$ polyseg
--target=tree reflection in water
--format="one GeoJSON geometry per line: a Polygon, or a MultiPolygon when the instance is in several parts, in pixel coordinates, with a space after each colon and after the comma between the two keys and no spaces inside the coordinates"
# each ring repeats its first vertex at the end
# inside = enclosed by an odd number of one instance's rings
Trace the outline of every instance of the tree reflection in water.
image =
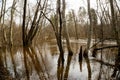
{"type": "MultiPolygon", "coordinates": [[[[42,66],[39,59],[38,59],[38,55],[36,54],[36,51],[33,49],[33,47],[26,47],[26,48],[23,48],[23,52],[24,52],[24,64],[25,64],[26,74],[27,75],[27,80],[29,80],[29,74],[31,73],[29,71],[31,71],[32,72],[33,69],[32,69],[32,66],[33,66],[37,74],[38,74],[40,80],[44,80],[45,79],[46,80],[45,74],[44,71],[43,72],[42,66]],[[32,62],[33,65],[31,65],[30,61],[32,62]],[[30,64],[28,64],[29,62],[30,64]],[[30,70],[31,68],[32,70],[30,70]],[[28,58],[30,58],[28,59],[28,58]],[[29,59],[30,59],[30,60],[29,59]],[[29,61],[28,60],[29,60],[29,61]]],[[[42,55],[41,55],[42,56],[42,55]]],[[[31,74],[32,74],[32,73],[31,74]]]]}
{"type": "MultiPolygon", "coordinates": [[[[100,53],[97,54],[95,59],[90,57],[88,57],[88,54],[84,47],[81,47],[78,52],[79,54],[68,55],[68,51],[65,51],[64,55],[65,61],[64,65],[58,63],[57,61],[59,57],[58,50],[59,49],[53,49],[58,51],[52,51],[54,50],[50,48],[53,47],[53,46],[46,44],[42,44],[44,45],[41,45],[33,47],[27,47],[23,48],[17,47],[5,47],[1,49],[0,63],[1,63],[0,65],[3,65],[4,69],[6,68],[10,73],[11,76],[20,80],[71,80],[69,79],[73,80],[77,79],[78,80],[80,79],[85,80],[93,80],[98,79],[99,76],[101,76],[101,79],[109,79],[114,67],[115,67],[112,63],[114,62],[115,58],[115,53],[111,53],[111,54],[112,55],[107,55],[111,52],[107,53],[106,51],[103,51],[103,59],[102,61],[98,60],[100,55],[99,55],[100,53]],[[73,55],[77,59],[75,60],[74,61],[73,55]],[[55,52],[55,54],[51,53],[54,52],[55,52]],[[102,65],[102,68],[99,66],[102,65]],[[84,48],[84,52],[82,51],[84,48]],[[107,62],[104,60],[108,60],[107,62]],[[106,71],[106,69],[108,70],[110,71],[106,71]],[[103,72],[98,72],[101,71],[103,72]],[[108,56],[108,58],[106,57],[108,56]],[[87,74],[89,75],[86,75],[87,74]]],[[[55,47],[57,48],[58,47],[54,46],[55,47]]],[[[119,77],[119,74],[118,75],[119,77]]]]}

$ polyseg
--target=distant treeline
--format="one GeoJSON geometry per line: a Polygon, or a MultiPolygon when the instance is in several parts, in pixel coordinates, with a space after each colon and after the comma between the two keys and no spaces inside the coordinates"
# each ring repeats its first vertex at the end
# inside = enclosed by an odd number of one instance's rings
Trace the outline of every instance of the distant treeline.
{"type": "MultiPolygon", "coordinates": [[[[108,26],[111,24],[106,24],[104,25],[97,25],[93,27],[92,37],[95,39],[107,39],[105,38],[109,39],[113,39],[113,40],[115,39],[114,35],[114,31],[112,30],[111,26],[108,26]],[[101,27],[103,27],[102,31],[101,28],[101,27]]],[[[86,39],[87,37],[88,26],[87,24],[85,25],[78,24],[77,27],[77,31],[75,30],[75,26],[71,25],[67,25],[69,36],[71,38],[77,39],[78,36],[78,39],[86,39]]],[[[46,40],[56,39],[55,38],[55,36],[52,28],[50,24],[46,25],[48,26],[42,28],[38,33],[40,34],[38,35],[36,35],[34,40],[36,44],[37,43],[42,42],[46,40]]],[[[21,26],[19,26],[15,24],[14,23],[13,30],[13,39],[14,45],[22,45],[22,30],[21,26]]],[[[6,44],[8,43],[4,41],[4,39],[3,35],[6,34],[6,38],[8,41],[9,35],[9,27],[6,27],[9,25],[4,25],[6,26],[5,29],[6,33],[3,33],[0,27],[0,44],[6,44]]],[[[62,36],[64,39],[64,30],[62,30],[62,36]]]]}

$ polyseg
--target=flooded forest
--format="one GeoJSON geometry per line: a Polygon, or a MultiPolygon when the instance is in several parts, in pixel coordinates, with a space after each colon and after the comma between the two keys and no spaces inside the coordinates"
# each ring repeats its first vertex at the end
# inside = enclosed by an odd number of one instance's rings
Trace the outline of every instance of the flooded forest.
{"type": "Polygon", "coordinates": [[[0,80],[120,80],[120,0],[0,0],[0,80]]]}

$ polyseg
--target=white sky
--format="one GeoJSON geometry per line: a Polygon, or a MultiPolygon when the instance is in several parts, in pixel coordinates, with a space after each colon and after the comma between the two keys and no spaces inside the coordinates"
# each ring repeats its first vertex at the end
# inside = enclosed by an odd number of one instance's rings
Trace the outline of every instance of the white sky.
{"type": "MultiPolygon", "coordinates": [[[[73,10],[78,11],[79,7],[83,7],[87,8],[87,0],[66,0],[67,9],[70,10],[71,9],[75,9],[73,10]]],[[[96,8],[96,0],[91,0],[91,6],[92,8],[96,8]]]]}
{"type": "MultiPolygon", "coordinates": [[[[84,7],[82,6],[87,7],[87,0],[66,0],[66,8],[69,10],[74,9],[76,12],[78,10],[80,6],[84,7]]],[[[91,7],[96,9],[96,5],[97,7],[96,2],[98,0],[90,0],[91,4],[91,7]]],[[[12,1],[14,0],[7,0],[7,6],[8,6],[12,5],[12,1]]],[[[28,0],[31,4],[31,5],[35,3],[36,3],[37,0],[28,0]]],[[[53,5],[53,6],[56,5],[56,1],[58,0],[47,0],[49,1],[54,4],[53,5]]],[[[17,0],[20,1],[25,1],[23,0],[17,0]]],[[[0,0],[0,4],[1,2],[1,0],[0,0]]],[[[120,3],[117,4],[120,5],[120,3]]],[[[105,1],[107,0],[102,0],[105,1]]],[[[1,4],[0,5],[1,7],[1,4]]]]}
{"type": "MultiPolygon", "coordinates": [[[[76,11],[78,11],[79,7],[87,7],[87,0],[66,0],[66,6],[67,10],[71,10],[72,9],[76,11]]],[[[94,8],[96,7],[96,0],[92,0],[90,1],[91,3],[91,7],[94,8]]],[[[7,0],[7,6],[11,6],[12,4],[12,0],[7,0]]],[[[37,0],[28,0],[31,4],[31,5],[37,2],[35,1],[37,0]]],[[[48,0],[52,2],[50,3],[53,3],[53,6],[56,5],[56,0],[48,0]]],[[[0,0],[0,1],[1,1],[2,0],[0,0]]],[[[21,0],[19,0],[19,1],[20,1],[21,0]]]]}
{"type": "MultiPolygon", "coordinates": [[[[66,13],[67,12],[72,9],[76,11],[77,12],[81,6],[82,7],[88,8],[87,7],[87,0],[66,0],[66,11],[67,9],[66,13]]],[[[96,0],[91,0],[90,3],[91,1],[91,6],[92,8],[96,8],[97,4],[96,6],[96,0]]],[[[49,0],[52,2],[53,6],[57,5],[56,4],[56,0],[49,0]]]]}
{"type": "MultiPolygon", "coordinates": [[[[72,8],[77,13],[80,7],[85,7],[87,9],[87,0],[66,0],[66,12],[70,11],[72,8]]],[[[90,0],[91,6],[92,8],[97,9],[97,5],[96,5],[96,2],[97,0],[90,0]]],[[[34,6],[36,3],[37,0],[28,0],[30,2],[30,6],[34,6]]],[[[13,0],[7,0],[7,7],[10,7],[12,5],[12,2],[13,0]]],[[[56,5],[56,2],[57,0],[48,0],[49,2],[53,4],[52,7],[56,5]]],[[[24,1],[24,0],[19,0],[19,1],[24,1]]],[[[117,4],[120,6],[120,3],[117,4]]],[[[0,6],[1,6],[1,2],[0,2],[0,6]]],[[[106,1],[106,0],[103,0],[103,1],[106,1]]],[[[0,0],[1,1],[1,0],[0,0]]]]}
{"type": "MultiPolygon", "coordinates": [[[[84,7],[87,8],[87,0],[66,0],[66,12],[70,11],[72,9],[75,11],[75,13],[77,13],[80,7],[84,7]]],[[[34,6],[35,5],[37,0],[28,0],[29,3],[30,3],[30,6],[34,6]]],[[[11,7],[12,3],[13,0],[7,0],[7,9],[8,7],[11,7]]],[[[95,9],[96,5],[95,5],[96,3],[95,2],[96,2],[96,0],[91,0],[91,7],[94,7],[95,9]]],[[[57,0],[48,0],[49,2],[52,3],[53,5],[51,5],[55,7],[56,3],[57,0]]],[[[24,0],[18,0],[18,1],[24,1],[24,0]]],[[[22,9],[22,4],[18,6],[21,6],[22,9]]],[[[1,7],[1,4],[0,4],[1,7]]],[[[1,0],[0,0],[1,1],[1,0]]],[[[1,3],[1,2],[0,2],[1,3]]],[[[19,10],[18,11],[19,11],[19,10]]]]}

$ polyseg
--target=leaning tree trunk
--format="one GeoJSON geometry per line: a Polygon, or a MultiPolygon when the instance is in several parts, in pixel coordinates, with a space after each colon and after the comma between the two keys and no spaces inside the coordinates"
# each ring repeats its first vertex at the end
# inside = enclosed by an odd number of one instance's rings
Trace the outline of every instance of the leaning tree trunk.
{"type": "Polygon", "coordinates": [[[57,0],[56,9],[55,22],[55,24],[53,24],[53,22],[42,12],[45,17],[51,24],[53,28],[53,32],[54,31],[57,43],[60,53],[58,60],[58,65],[57,72],[57,76],[58,80],[62,80],[63,78],[64,62],[64,52],[62,44],[62,30],[63,24],[61,12],[61,0],[57,0]]]}
{"type": "Polygon", "coordinates": [[[68,31],[66,24],[65,13],[66,3],[65,5],[65,0],[63,0],[62,12],[62,16],[63,26],[65,37],[66,41],[69,54],[70,55],[72,55],[73,54],[70,43],[68,31]]]}
{"type": "Polygon", "coordinates": [[[44,10],[46,5],[47,6],[46,4],[47,4],[48,0],[44,0],[44,2],[43,5],[41,5],[41,0],[37,3],[37,7],[36,7],[35,13],[34,13],[34,16],[31,24],[31,26],[29,30],[27,33],[28,28],[27,25],[25,25],[26,20],[25,19],[26,19],[26,5],[27,5],[27,1],[26,0],[24,1],[24,12],[23,12],[23,25],[22,25],[22,32],[23,33],[22,36],[23,36],[23,46],[30,46],[32,44],[33,39],[37,33],[37,32],[39,28],[39,24],[42,16],[42,14],[43,13],[42,10],[44,10]],[[40,13],[40,14],[39,13],[40,13]],[[39,14],[39,15],[38,14],[39,14]]]}

